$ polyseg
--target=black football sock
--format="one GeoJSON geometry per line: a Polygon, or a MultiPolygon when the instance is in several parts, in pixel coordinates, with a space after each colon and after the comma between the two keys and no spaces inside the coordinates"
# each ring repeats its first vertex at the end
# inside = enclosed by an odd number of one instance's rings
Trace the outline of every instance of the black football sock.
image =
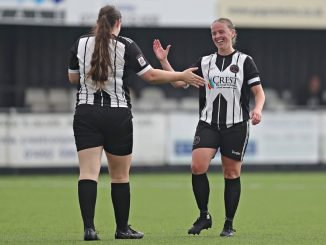
{"type": "Polygon", "coordinates": [[[93,180],[83,179],[84,180],[79,180],[78,185],[78,195],[80,208],[83,221],[84,225],[84,229],[88,228],[92,228],[95,229],[94,222],[95,209],[97,193],[97,182],[93,180]]]}
{"type": "Polygon", "coordinates": [[[127,229],[129,216],[130,204],[130,187],[129,183],[111,183],[111,195],[114,211],[117,228],[118,229],[124,231],[127,229]]]}
{"type": "Polygon", "coordinates": [[[201,217],[205,215],[205,218],[208,211],[208,207],[209,195],[210,191],[209,182],[206,173],[202,174],[198,174],[200,175],[192,174],[192,182],[193,192],[197,203],[198,209],[199,207],[201,217]]]}
{"type": "Polygon", "coordinates": [[[236,212],[239,202],[241,190],[241,186],[240,177],[233,179],[227,179],[225,178],[224,201],[225,205],[225,210],[226,220],[225,225],[232,227],[232,222],[236,212]]]}

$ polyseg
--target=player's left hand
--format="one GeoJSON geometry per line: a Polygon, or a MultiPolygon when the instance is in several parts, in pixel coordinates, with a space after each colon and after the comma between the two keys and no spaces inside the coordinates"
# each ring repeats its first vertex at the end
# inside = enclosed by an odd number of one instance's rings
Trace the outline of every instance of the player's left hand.
{"type": "Polygon", "coordinates": [[[161,44],[159,40],[160,39],[155,39],[153,42],[153,50],[157,59],[160,61],[163,61],[167,60],[167,56],[168,56],[171,45],[169,45],[164,49],[161,44]]]}
{"type": "Polygon", "coordinates": [[[261,121],[262,115],[261,110],[255,108],[255,109],[252,110],[250,114],[250,120],[251,118],[252,125],[256,125],[260,123],[261,121]]]}

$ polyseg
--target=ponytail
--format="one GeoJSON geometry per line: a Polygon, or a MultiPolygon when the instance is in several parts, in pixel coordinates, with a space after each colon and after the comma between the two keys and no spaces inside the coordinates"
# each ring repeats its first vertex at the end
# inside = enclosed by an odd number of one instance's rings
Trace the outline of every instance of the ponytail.
{"type": "Polygon", "coordinates": [[[104,85],[104,82],[108,80],[109,74],[109,68],[111,73],[113,70],[111,59],[110,60],[111,54],[109,44],[113,36],[112,33],[112,29],[117,20],[121,18],[120,12],[113,7],[108,5],[104,7],[100,10],[96,26],[94,30],[95,38],[95,44],[94,49],[91,60],[91,68],[87,75],[93,80],[97,87],[101,89],[104,85]]]}

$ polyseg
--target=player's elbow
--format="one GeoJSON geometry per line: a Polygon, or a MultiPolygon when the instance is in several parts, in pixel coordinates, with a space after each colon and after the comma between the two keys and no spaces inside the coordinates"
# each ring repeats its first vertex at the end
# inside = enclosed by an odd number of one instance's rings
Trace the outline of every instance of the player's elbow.
{"type": "Polygon", "coordinates": [[[79,73],[68,73],[69,82],[72,84],[78,84],[80,80],[80,78],[79,73]]]}
{"type": "Polygon", "coordinates": [[[159,76],[158,78],[157,73],[155,69],[151,69],[149,70],[142,75],[141,74],[141,78],[151,84],[154,84],[158,82],[159,80],[159,76]]]}

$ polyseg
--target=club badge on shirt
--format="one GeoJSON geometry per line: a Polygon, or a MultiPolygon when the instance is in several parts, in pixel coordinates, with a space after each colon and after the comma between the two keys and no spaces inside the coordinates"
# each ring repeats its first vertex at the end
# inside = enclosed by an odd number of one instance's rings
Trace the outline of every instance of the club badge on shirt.
{"type": "Polygon", "coordinates": [[[140,65],[142,67],[146,65],[146,62],[143,56],[138,56],[140,57],[137,57],[138,62],[140,65]]]}
{"type": "Polygon", "coordinates": [[[231,65],[230,70],[230,71],[234,73],[238,73],[239,71],[239,67],[236,65],[231,65]]]}

